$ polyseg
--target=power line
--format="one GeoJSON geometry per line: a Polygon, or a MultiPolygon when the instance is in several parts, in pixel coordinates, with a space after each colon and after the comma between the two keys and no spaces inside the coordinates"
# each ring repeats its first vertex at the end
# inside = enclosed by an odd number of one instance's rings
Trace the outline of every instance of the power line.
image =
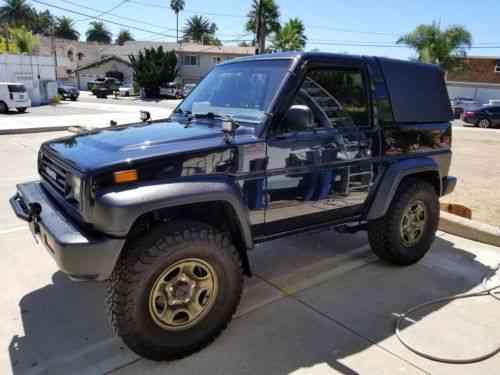
{"type": "MultiPolygon", "coordinates": [[[[213,16],[225,17],[238,18],[247,18],[247,16],[245,15],[227,14],[201,11],[189,9],[186,9],[182,12],[193,14],[199,14],[213,16]]],[[[131,3],[147,7],[165,9],[172,9],[168,6],[159,4],[140,1],[132,0],[130,0],[131,3]]]]}
{"type": "Polygon", "coordinates": [[[130,29],[134,29],[141,32],[162,36],[166,38],[176,38],[176,36],[148,30],[142,28],[121,23],[106,19],[102,18],[98,18],[95,16],[91,15],[81,12],[62,7],[42,1],[38,0],[31,0],[34,2],[49,7],[60,10],[77,15],[87,17],[92,19],[101,20],[110,24],[116,25],[122,27],[130,29]]]}
{"type": "MultiPolygon", "coordinates": [[[[163,30],[172,31],[176,31],[176,29],[174,28],[170,28],[150,23],[143,21],[139,21],[136,19],[124,16],[120,16],[110,13],[112,12],[108,10],[107,15],[118,19],[122,19],[128,21],[128,22],[139,23],[142,25],[145,25],[157,28],[163,30]]],[[[70,0],[60,0],[77,7],[95,12],[99,13],[101,10],[83,5],[70,0]]]]}
{"type": "MultiPolygon", "coordinates": [[[[122,0],[116,5],[110,9],[106,11],[102,12],[95,16],[98,18],[101,17],[105,15],[108,15],[115,10],[122,6],[130,0],[122,0]]],[[[90,18],[86,18],[79,20],[75,21],[76,23],[88,20],[90,18]]]]}

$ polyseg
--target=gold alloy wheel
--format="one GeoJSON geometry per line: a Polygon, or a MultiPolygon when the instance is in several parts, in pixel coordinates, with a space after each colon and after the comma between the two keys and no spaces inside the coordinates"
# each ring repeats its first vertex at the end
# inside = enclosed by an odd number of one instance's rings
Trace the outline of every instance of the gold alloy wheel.
{"type": "Polygon", "coordinates": [[[160,327],[166,330],[178,330],[190,328],[203,319],[212,307],[218,293],[218,279],[213,267],[204,260],[192,258],[179,261],[167,268],[156,280],[150,293],[149,302],[149,311],[152,318],[160,327]]]}
{"type": "Polygon", "coordinates": [[[400,232],[401,238],[405,247],[411,247],[418,243],[422,236],[423,236],[427,219],[427,210],[424,202],[418,200],[409,204],[405,210],[401,219],[400,228],[400,232]]]}

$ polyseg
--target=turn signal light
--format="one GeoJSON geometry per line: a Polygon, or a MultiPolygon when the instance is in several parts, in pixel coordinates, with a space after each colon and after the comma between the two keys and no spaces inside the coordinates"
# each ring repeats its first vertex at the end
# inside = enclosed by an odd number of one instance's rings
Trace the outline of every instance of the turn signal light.
{"type": "Polygon", "coordinates": [[[114,179],[115,183],[119,184],[137,181],[138,179],[138,175],[137,170],[133,169],[135,170],[126,170],[122,171],[114,172],[114,179]]]}

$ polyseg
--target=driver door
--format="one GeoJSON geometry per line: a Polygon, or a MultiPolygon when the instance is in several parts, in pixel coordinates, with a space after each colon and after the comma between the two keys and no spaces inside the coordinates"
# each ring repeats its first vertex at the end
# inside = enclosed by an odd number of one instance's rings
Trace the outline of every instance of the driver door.
{"type": "Polygon", "coordinates": [[[265,230],[268,235],[356,216],[361,210],[366,200],[374,179],[374,168],[372,156],[373,143],[371,138],[369,104],[362,67],[341,67],[329,66],[313,70],[308,73],[292,105],[293,108],[301,107],[311,113],[312,121],[301,124],[286,119],[275,128],[267,143],[268,164],[266,178],[266,193],[265,230]]]}

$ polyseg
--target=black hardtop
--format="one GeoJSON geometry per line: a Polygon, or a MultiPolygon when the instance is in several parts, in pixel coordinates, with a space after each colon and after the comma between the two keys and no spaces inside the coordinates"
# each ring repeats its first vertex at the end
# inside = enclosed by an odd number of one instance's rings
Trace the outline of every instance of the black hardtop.
{"type": "Polygon", "coordinates": [[[448,122],[453,119],[453,115],[444,77],[444,73],[438,66],[416,62],[405,61],[386,58],[377,58],[385,78],[392,106],[395,123],[429,123],[448,122]]]}
{"type": "Polygon", "coordinates": [[[385,79],[392,106],[395,123],[407,124],[450,122],[453,118],[450,101],[446,87],[443,70],[436,65],[417,62],[379,57],[372,57],[320,52],[285,52],[279,53],[257,55],[235,59],[225,63],[228,64],[263,60],[286,59],[294,59],[297,63],[304,62],[338,61],[340,63],[347,61],[361,64],[369,59],[378,63],[385,79]]]}

